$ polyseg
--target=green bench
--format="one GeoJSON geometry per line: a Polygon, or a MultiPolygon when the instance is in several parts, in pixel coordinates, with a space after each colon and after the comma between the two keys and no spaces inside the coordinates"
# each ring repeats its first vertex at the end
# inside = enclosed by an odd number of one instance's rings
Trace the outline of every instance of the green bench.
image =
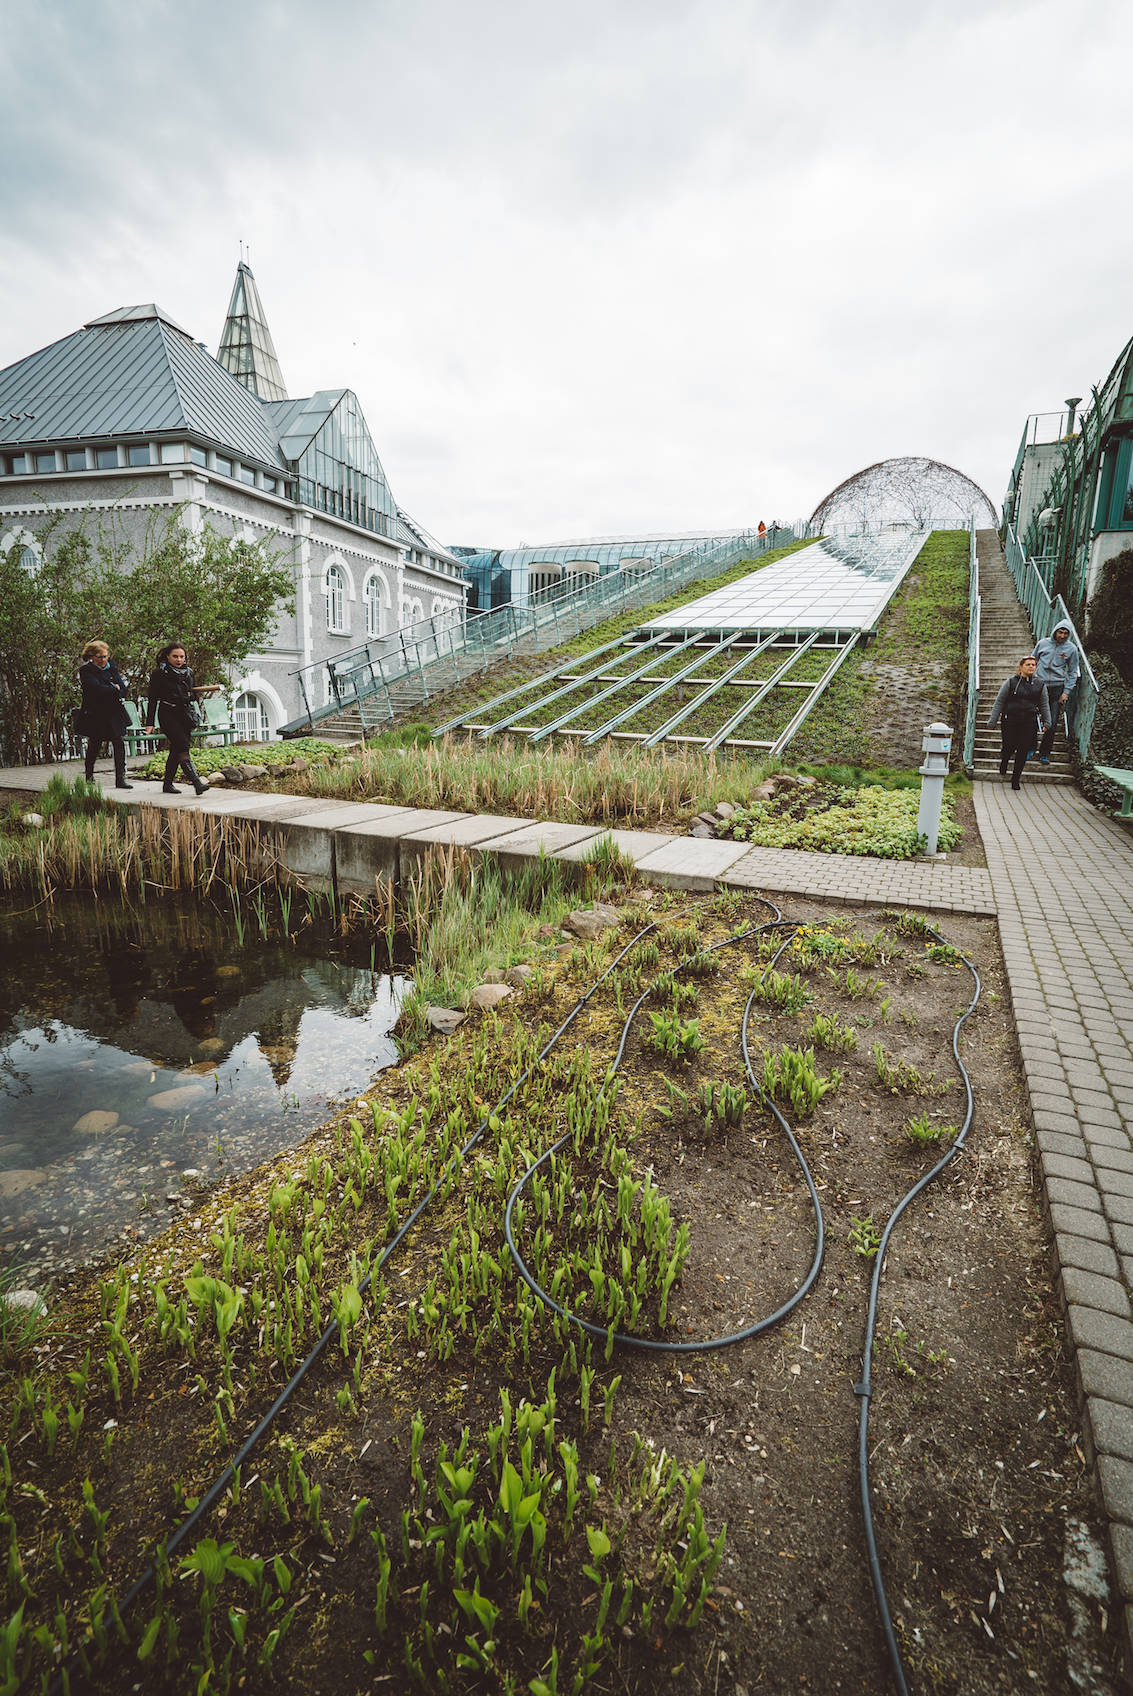
{"type": "Polygon", "coordinates": [[[1095,768],[1098,773],[1123,790],[1121,808],[1114,816],[1120,818],[1133,818],[1133,770],[1100,765],[1095,768]]]}
{"type": "MultiPolygon", "coordinates": [[[[193,732],[193,740],[218,741],[222,747],[237,743],[239,735],[223,696],[219,693],[204,696],[199,703],[205,720],[193,732]]],[[[123,705],[129,722],[123,736],[127,751],[132,758],[164,744],[165,739],[160,730],[146,732],[135,701],[125,701],[123,705]]]]}

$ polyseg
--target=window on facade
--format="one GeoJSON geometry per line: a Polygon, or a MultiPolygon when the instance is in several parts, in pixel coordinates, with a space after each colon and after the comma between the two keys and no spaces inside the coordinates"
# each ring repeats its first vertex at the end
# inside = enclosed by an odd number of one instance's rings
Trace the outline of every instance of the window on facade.
{"type": "Polygon", "coordinates": [[[37,574],[40,564],[40,557],[38,551],[33,547],[25,545],[20,552],[19,565],[28,575],[33,577],[37,574]]]}
{"type": "Polygon", "coordinates": [[[85,450],[68,450],[65,454],[65,466],[68,471],[85,471],[87,462],[85,450]]]}
{"type": "Polygon", "coordinates": [[[345,584],[343,574],[338,567],[333,565],[327,568],[326,579],[326,613],[328,630],[341,631],[345,629],[345,584]]]}
{"type": "Polygon", "coordinates": [[[272,476],[265,475],[263,479],[263,491],[273,494],[277,493],[279,487],[278,480],[272,476]]]}
{"type": "Polygon", "coordinates": [[[190,445],[188,449],[189,458],[192,463],[200,467],[207,467],[207,455],[204,449],[190,445]]]}
{"type": "Polygon", "coordinates": [[[376,575],[371,575],[367,580],[364,592],[366,624],[366,633],[368,637],[378,637],[381,633],[381,592],[380,581],[376,575]]]}
{"type": "Polygon", "coordinates": [[[233,473],[233,463],[230,459],[217,455],[214,461],[214,468],[217,473],[227,477],[231,477],[233,473]]]}
{"type": "Polygon", "coordinates": [[[39,473],[48,473],[56,471],[56,456],[54,451],[35,454],[35,470],[39,473]]]}
{"type": "Polygon", "coordinates": [[[145,466],[151,463],[150,449],[148,444],[138,446],[130,446],[127,451],[127,461],[130,466],[145,466]]]}
{"type": "Polygon", "coordinates": [[[166,443],[161,445],[160,452],[160,459],[163,464],[173,463],[177,464],[184,463],[186,456],[186,451],[183,444],[172,444],[166,443]]]}
{"type": "Polygon", "coordinates": [[[97,449],[95,453],[95,461],[97,469],[113,469],[118,467],[118,450],[114,447],[97,449]]]}
{"type": "Polygon", "coordinates": [[[14,455],[11,461],[11,475],[22,475],[26,474],[28,467],[27,456],[23,455],[14,455]]]}
{"type": "Polygon", "coordinates": [[[255,481],[255,473],[253,469],[242,464],[237,464],[235,468],[238,479],[247,484],[254,485],[255,481]]]}
{"type": "Polygon", "coordinates": [[[233,710],[233,720],[240,740],[267,740],[269,736],[269,721],[265,705],[259,696],[250,692],[244,692],[236,698],[233,710]]]}

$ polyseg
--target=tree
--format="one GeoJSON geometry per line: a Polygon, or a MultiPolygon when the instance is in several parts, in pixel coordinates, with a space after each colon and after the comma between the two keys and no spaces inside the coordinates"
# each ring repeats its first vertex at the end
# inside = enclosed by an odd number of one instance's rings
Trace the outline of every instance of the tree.
{"type": "Polygon", "coordinates": [[[158,649],[173,640],[184,641],[197,682],[221,682],[241,670],[246,657],[269,642],[278,616],[292,607],[292,574],[279,553],[211,530],[189,531],[177,513],[149,531],[139,547],[110,522],[68,528],[63,515],[51,515],[35,533],[35,548],[22,541],[0,553],[0,762],[27,765],[58,756],[67,740],[69,710],[79,699],[76,675],[83,646],[92,639],[106,640],[136,699],[143,696],[158,649]]]}

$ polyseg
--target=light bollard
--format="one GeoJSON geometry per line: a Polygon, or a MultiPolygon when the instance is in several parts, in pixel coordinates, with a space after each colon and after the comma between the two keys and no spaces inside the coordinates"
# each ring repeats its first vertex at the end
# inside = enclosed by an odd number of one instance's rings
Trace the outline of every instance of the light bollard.
{"type": "Polygon", "coordinates": [[[925,727],[922,743],[925,759],[919,770],[922,780],[917,830],[925,840],[925,854],[934,857],[938,850],[939,829],[944,783],[948,773],[953,731],[951,727],[939,722],[925,727]]]}

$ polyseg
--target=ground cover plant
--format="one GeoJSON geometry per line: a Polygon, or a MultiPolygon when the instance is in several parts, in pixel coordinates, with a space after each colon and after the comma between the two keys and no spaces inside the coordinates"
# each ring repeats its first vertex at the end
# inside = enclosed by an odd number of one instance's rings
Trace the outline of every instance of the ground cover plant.
{"type": "MultiPolygon", "coordinates": [[[[717,833],[759,846],[907,860],[924,851],[924,841],[918,831],[919,789],[864,784],[850,788],[823,784],[814,789],[806,788],[739,806],[717,833]]],[[[937,847],[945,852],[957,845],[961,835],[949,793],[943,796],[937,847]]]]}
{"type": "MultiPolygon", "coordinates": [[[[939,1155],[906,1134],[915,1117],[955,1124],[959,1091],[949,1066],[951,1026],[969,997],[965,971],[914,918],[791,903],[801,928],[745,934],[769,915],[757,897],[622,893],[622,926],[391,1074],[303,1149],[223,1192],[136,1260],[53,1294],[46,1329],[17,1343],[4,1364],[8,1416],[0,1478],[10,1620],[0,1646],[2,1679],[36,1689],[65,1667],[77,1689],[378,1689],[526,1692],[886,1688],[887,1671],[862,1554],[854,1471],[863,1302],[878,1231],[896,1200],[939,1155]],[[814,1250],[814,1221],[794,1158],[738,1061],[738,1028],[749,996],[772,972],[795,987],[754,998],[748,1030],[757,1066],[788,1106],[826,1214],[827,1258],[815,1289],[781,1326],[712,1354],[650,1356],[616,1342],[613,1330],[681,1343],[741,1331],[798,1289],[814,1250]],[[694,989],[698,1052],[657,1053],[641,1016],[611,1077],[625,1011],[655,977],[694,989]],[[562,1140],[514,1199],[514,1237],[536,1282],[594,1331],[552,1312],[518,1276],[503,1237],[504,1203],[534,1158],[562,1140]],[[319,1336],[325,1344],[268,1435],[229,1473],[225,1464],[319,1336]],[[129,1609],[116,1605],[152,1550],[219,1478],[206,1515],[157,1558],[153,1581],[129,1609]],[[546,1039],[622,950],[628,950],[543,1059],[546,1039]],[[434,1186],[438,1194],[385,1265],[380,1257],[434,1186]],[[719,942],[711,972],[697,970],[700,949],[719,942]]],[[[878,1533],[899,1639],[917,1690],[1061,1692],[1086,1662],[1112,1678],[1115,1637],[1095,1598],[1072,1624],[1060,1578],[1064,1527],[1088,1535],[1095,1518],[1032,1196],[1022,1100],[992,925],[950,916],[947,941],[979,962],[986,996],[963,1038],[979,1104],[966,1149],[895,1237],[881,1293],[872,1436],[878,1533]]]]}
{"type": "MultiPolygon", "coordinates": [[[[205,775],[244,763],[266,767],[273,777],[278,768],[288,766],[297,758],[329,767],[344,757],[345,751],[342,746],[317,737],[302,737],[284,742],[245,742],[221,747],[204,744],[194,744],[192,756],[197,769],[205,775]]],[[[150,757],[140,771],[141,775],[155,780],[164,777],[166,750],[163,746],[150,757]]]]}

